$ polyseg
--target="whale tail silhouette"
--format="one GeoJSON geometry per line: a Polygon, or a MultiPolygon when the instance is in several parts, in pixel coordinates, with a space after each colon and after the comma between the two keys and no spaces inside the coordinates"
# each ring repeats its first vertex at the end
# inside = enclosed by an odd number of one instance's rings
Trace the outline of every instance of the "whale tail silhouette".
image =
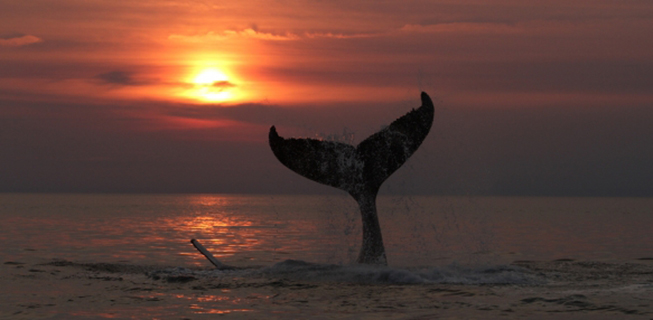
{"type": "Polygon", "coordinates": [[[416,151],[428,134],[433,121],[434,107],[430,97],[423,91],[421,94],[422,106],[409,112],[393,122],[387,127],[367,138],[356,146],[337,142],[308,139],[283,138],[278,135],[276,128],[272,126],[269,133],[269,144],[274,154],[281,163],[293,171],[311,180],[346,191],[357,201],[361,210],[363,225],[363,243],[358,260],[359,263],[380,264],[387,264],[375,205],[377,193],[384,181],[398,169],[416,151]]]}

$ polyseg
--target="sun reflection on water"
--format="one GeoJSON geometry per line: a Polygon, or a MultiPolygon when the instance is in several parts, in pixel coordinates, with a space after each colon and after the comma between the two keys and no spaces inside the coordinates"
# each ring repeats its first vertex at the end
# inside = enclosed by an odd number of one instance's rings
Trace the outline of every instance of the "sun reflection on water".
{"type": "MultiPolygon", "coordinates": [[[[256,218],[240,212],[247,204],[240,203],[232,197],[215,195],[198,195],[185,198],[186,205],[193,210],[187,215],[179,215],[161,219],[160,223],[167,229],[178,235],[186,235],[188,241],[192,238],[197,239],[217,258],[228,258],[240,253],[252,253],[268,251],[270,246],[269,239],[273,238],[279,223],[270,222],[256,218]]],[[[204,265],[203,257],[196,252],[187,250],[179,252],[179,255],[191,258],[204,265]]],[[[254,259],[248,254],[244,259],[249,260],[254,259]]]]}
{"type": "Polygon", "coordinates": [[[173,297],[182,300],[186,300],[190,302],[189,307],[194,314],[228,314],[236,312],[253,312],[253,309],[237,308],[237,306],[245,305],[251,301],[248,300],[257,299],[268,299],[270,296],[262,296],[256,295],[256,297],[247,298],[243,298],[227,295],[194,295],[174,294],[173,297]]]}
{"type": "Polygon", "coordinates": [[[251,309],[216,309],[204,308],[200,306],[195,304],[191,304],[189,308],[196,310],[195,313],[200,314],[229,314],[235,312],[251,312],[255,310],[251,309]]]}
{"type": "Polygon", "coordinates": [[[17,259],[26,254],[25,248],[38,250],[44,258],[53,258],[77,261],[97,261],[207,267],[211,265],[190,243],[190,239],[197,239],[217,258],[228,264],[239,266],[266,265],[288,259],[303,259],[313,261],[329,261],[331,252],[337,247],[333,239],[340,239],[338,234],[326,233],[323,212],[312,210],[318,197],[300,197],[220,195],[53,195],[49,196],[19,196],[5,197],[8,208],[4,211],[12,228],[0,226],[1,233],[6,235],[8,255],[17,259]]]}

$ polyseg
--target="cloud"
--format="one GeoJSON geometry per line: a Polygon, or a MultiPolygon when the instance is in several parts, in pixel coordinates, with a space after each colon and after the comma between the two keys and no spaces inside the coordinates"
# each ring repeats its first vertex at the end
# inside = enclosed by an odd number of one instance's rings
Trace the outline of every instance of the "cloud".
{"type": "Polygon", "coordinates": [[[413,33],[447,33],[470,34],[515,34],[524,32],[524,30],[513,25],[498,23],[473,23],[464,22],[460,23],[445,23],[425,25],[413,24],[408,24],[403,26],[399,31],[413,33]]]}
{"type": "Polygon", "coordinates": [[[228,81],[217,81],[213,83],[212,82],[211,87],[223,89],[234,87],[236,86],[236,85],[228,81]]]}
{"type": "Polygon", "coordinates": [[[281,41],[296,40],[300,38],[292,33],[280,34],[268,33],[259,31],[252,28],[241,30],[225,30],[220,33],[218,33],[211,31],[205,34],[193,35],[187,35],[173,34],[168,37],[169,40],[192,43],[199,43],[221,41],[236,38],[245,38],[272,41],[281,41]]]}
{"type": "Polygon", "coordinates": [[[352,33],[314,32],[307,32],[300,34],[290,32],[280,33],[261,32],[255,28],[250,28],[241,30],[225,30],[220,33],[211,31],[205,34],[193,35],[187,35],[173,34],[168,37],[168,40],[192,43],[197,43],[214,42],[237,38],[246,39],[255,39],[269,41],[291,41],[304,39],[325,38],[346,39],[371,37],[379,35],[374,33],[352,33]]]}
{"type": "Polygon", "coordinates": [[[322,33],[319,32],[313,33],[308,32],[304,34],[306,38],[327,38],[344,39],[361,38],[365,38],[383,35],[382,33],[353,33],[349,34],[341,33],[334,33],[330,32],[322,33]]]}
{"type": "Polygon", "coordinates": [[[520,26],[503,23],[467,22],[455,22],[453,23],[423,24],[406,24],[402,27],[398,29],[389,29],[385,31],[375,32],[342,32],[320,31],[301,31],[277,33],[271,32],[262,32],[255,27],[238,30],[231,29],[220,32],[211,31],[204,34],[187,35],[179,34],[173,34],[167,37],[169,40],[174,41],[192,43],[200,43],[217,42],[232,39],[255,39],[269,41],[294,41],[308,39],[348,39],[381,37],[396,34],[397,31],[401,33],[450,33],[473,34],[491,34],[489,33],[511,34],[524,33],[524,27],[520,26]]]}
{"type": "Polygon", "coordinates": [[[132,72],[118,71],[110,71],[112,72],[103,73],[95,76],[95,78],[104,84],[115,85],[134,86],[139,85],[143,85],[143,82],[134,80],[132,72]]]}
{"type": "Polygon", "coordinates": [[[29,35],[13,35],[6,37],[0,37],[0,46],[9,47],[17,47],[24,46],[36,43],[42,42],[43,40],[35,36],[29,35]]]}
{"type": "Polygon", "coordinates": [[[223,32],[229,36],[237,36],[247,38],[251,38],[265,40],[279,41],[294,40],[298,39],[298,37],[292,33],[280,34],[267,33],[256,30],[252,28],[249,28],[241,31],[227,30],[223,32]]]}

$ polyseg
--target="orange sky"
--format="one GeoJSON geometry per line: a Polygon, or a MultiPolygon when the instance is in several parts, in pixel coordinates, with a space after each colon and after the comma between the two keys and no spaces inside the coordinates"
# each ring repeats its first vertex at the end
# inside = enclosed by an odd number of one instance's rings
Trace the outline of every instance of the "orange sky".
{"type": "MultiPolygon", "coordinates": [[[[94,135],[109,132],[132,132],[137,136],[156,133],[171,139],[254,143],[264,147],[267,127],[277,123],[286,134],[309,135],[338,132],[347,126],[363,137],[418,104],[420,91],[426,91],[451,110],[568,107],[649,106],[653,100],[653,43],[650,39],[653,28],[653,4],[650,0],[610,1],[606,0],[488,1],[191,1],[9,0],[0,2],[0,117],[16,126],[17,119],[34,122],[47,121],[94,135]],[[329,115],[331,111],[347,109],[354,115],[348,118],[329,115]]],[[[19,127],[5,140],[14,142],[27,133],[19,127]]]]}
{"type": "MultiPolygon", "coordinates": [[[[215,92],[230,92],[212,102],[233,104],[265,101],[278,104],[335,101],[407,100],[422,88],[452,100],[469,99],[469,95],[541,93],[547,94],[576,93],[575,99],[583,100],[582,93],[609,95],[616,94],[605,89],[614,82],[631,80],[617,70],[625,64],[650,63],[653,46],[650,38],[652,6],[648,1],[493,1],[491,6],[482,1],[347,2],[343,1],[239,1],[228,4],[208,1],[2,1],[0,17],[2,64],[11,69],[2,73],[1,84],[6,91],[54,95],[61,98],[98,100],[105,99],[180,101],[195,103],[209,102],[192,79],[205,69],[213,68],[226,74],[230,82],[209,89],[215,92]],[[578,70],[570,70],[578,79],[565,80],[547,70],[552,67],[564,70],[576,63],[578,70]],[[594,77],[618,77],[614,80],[598,81],[594,77]],[[593,70],[597,64],[604,65],[606,70],[593,70]]],[[[650,100],[650,92],[641,91],[630,94],[645,94],[650,100]]]]}

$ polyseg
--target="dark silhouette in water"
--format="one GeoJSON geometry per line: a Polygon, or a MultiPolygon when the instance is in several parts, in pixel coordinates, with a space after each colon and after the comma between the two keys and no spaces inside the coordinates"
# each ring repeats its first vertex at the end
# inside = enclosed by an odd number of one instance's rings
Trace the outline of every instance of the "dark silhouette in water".
{"type": "Polygon", "coordinates": [[[393,122],[387,127],[367,138],[356,146],[337,142],[308,139],[283,138],[278,135],[275,126],[271,127],[269,134],[269,144],[274,154],[281,163],[298,174],[317,182],[341,189],[349,193],[358,203],[362,214],[363,242],[357,263],[387,265],[386,257],[376,207],[376,197],[382,183],[404,163],[418,148],[427,135],[433,122],[434,106],[429,96],[423,91],[421,95],[422,106],[409,112],[393,122]]]}

